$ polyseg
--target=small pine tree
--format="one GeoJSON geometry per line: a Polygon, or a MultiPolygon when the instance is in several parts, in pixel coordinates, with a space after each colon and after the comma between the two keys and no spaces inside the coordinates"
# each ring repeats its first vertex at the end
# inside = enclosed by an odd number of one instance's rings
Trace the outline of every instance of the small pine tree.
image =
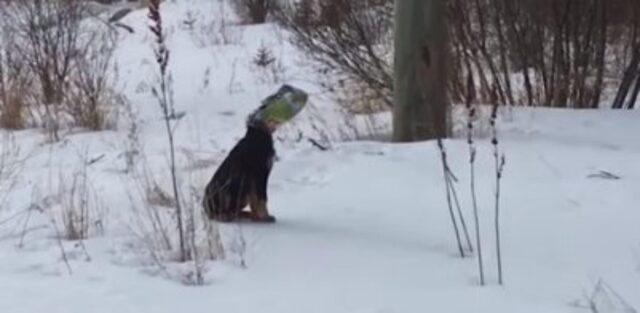
{"type": "Polygon", "coordinates": [[[276,61],[276,59],[273,55],[272,51],[268,48],[263,45],[261,45],[261,46],[258,50],[256,55],[254,59],[253,58],[253,63],[258,66],[264,68],[272,64],[276,61]]]}

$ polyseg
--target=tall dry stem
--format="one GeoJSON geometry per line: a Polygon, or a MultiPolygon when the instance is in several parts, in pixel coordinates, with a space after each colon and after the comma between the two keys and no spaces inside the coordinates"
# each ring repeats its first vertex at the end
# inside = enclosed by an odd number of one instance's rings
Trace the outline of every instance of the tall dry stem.
{"type": "Polygon", "coordinates": [[[171,80],[167,72],[170,53],[166,45],[162,24],[162,18],[160,12],[160,0],[148,0],[148,17],[151,24],[149,28],[156,38],[154,51],[159,70],[160,78],[159,87],[153,87],[152,91],[157,100],[163,115],[163,118],[169,143],[170,155],[170,171],[175,202],[177,225],[179,235],[180,255],[181,261],[185,261],[188,257],[187,248],[185,244],[185,238],[183,222],[183,215],[178,187],[177,178],[174,136],[174,130],[172,126],[172,120],[175,119],[175,114],[172,97],[169,95],[172,93],[171,80]]]}
{"type": "Polygon", "coordinates": [[[496,186],[495,193],[495,210],[494,221],[496,244],[497,263],[498,275],[498,281],[501,286],[503,283],[502,259],[501,250],[500,225],[499,213],[500,195],[500,180],[501,180],[505,163],[505,158],[504,154],[501,155],[499,151],[496,122],[498,108],[498,104],[494,102],[490,121],[492,129],[492,133],[493,137],[491,142],[494,148],[494,154],[493,152],[495,167],[495,182],[496,186]]]}
{"type": "Polygon", "coordinates": [[[476,239],[478,266],[481,286],[485,284],[482,250],[481,236],[479,218],[477,201],[475,183],[475,171],[476,149],[473,138],[473,121],[476,115],[476,107],[471,103],[474,96],[473,82],[471,74],[469,75],[466,106],[468,111],[467,130],[467,142],[469,149],[469,153],[470,189],[472,201],[474,216],[476,239]]]}

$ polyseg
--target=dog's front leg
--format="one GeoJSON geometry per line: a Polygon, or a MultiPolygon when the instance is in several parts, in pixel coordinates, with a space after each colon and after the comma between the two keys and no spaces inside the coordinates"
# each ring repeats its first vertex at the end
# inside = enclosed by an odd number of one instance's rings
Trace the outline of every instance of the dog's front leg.
{"type": "Polygon", "coordinates": [[[269,165],[260,173],[259,177],[256,181],[255,187],[253,191],[250,196],[250,205],[251,211],[254,216],[256,220],[267,222],[275,222],[275,218],[269,214],[267,204],[268,197],[267,194],[268,177],[270,172],[271,164],[267,164],[269,165]]]}
{"type": "Polygon", "coordinates": [[[250,206],[252,218],[256,221],[271,223],[275,222],[275,217],[271,216],[268,211],[267,206],[267,201],[261,197],[256,193],[252,193],[250,196],[250,206]]]}

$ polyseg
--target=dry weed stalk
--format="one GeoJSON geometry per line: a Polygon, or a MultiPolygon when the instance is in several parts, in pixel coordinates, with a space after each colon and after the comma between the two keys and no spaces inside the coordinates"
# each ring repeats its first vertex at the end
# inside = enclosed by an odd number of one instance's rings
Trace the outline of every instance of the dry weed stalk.
{"type": "Polygon", "coordinates": [[[204,252],[201,241],[209,248],[215,245],[221,246],[218,230],[209,225],[206,220],[198,216],[199,196],[193,184],[186,189],[184,185],[179,184],[174,132],[177,123],[184,115],[174,111],[172,83],[169,71],[169,51],[166,45],[160,11],[160,0],[149,0],[148,5],[148,18],[151,23],[150,30],[155,38],[154,52],[159,71],[159,82],[151,90],[158,103],[161,110],[170,152],[169,176],[172,187],[172,193],[165,193],[161,184],[156,183],[139,139],[133,111],[127,112],[132,121],[129,131],[127,150],[136,151],[138,162],[127,161],[127,172],[131,174],[136,187],[134,192],[127,190],[134,212],[135,225],[131,229],[141,240],[150,258],[162,273],[190,285],[201,285],[205,284],[206,260],[218,258],[220,254],[209,249],[209,254],[204,252]],[[182,268],[178,274],[173,271],[177,268],[182,268]],[[173,261],[177,261],[180,264],[168,265],[173,261]],[[189,193],[182,193],[187,189],[189,193]]]}
{"type": "Polygon", "coordinates": [[[482,250],[480,226],[476,193],[475,182],[475,171],[476,149],[473,138],[473,122],[476,116],[476,107],[472,103],[475,96],[474,92],[472,75],[469,73],[467,85],[466,106],[468,115],[467,118],[467,142],[469,149],[469,157],[470,189],[472,201],[475,227],[478,265],[478,269],[480,278],[480,284],[485,285],[483,260],[482,255],[482,250]]]}
{"type": "Polygon", "coordinates": [[[152,88],[153,93],[157,100],[163,115],[170,152],[170,170],[173,189],[173,194],[175,201],[176,216],[179,239],[180,253],[180,257],[181,261],[186,261],[188,257],[187,249],[185,239],[185,231],[183,221],[183,214],[178,187],[177,176],[174,137],[174,128],[171,121],[175,118],[174,102],[172,96],[172,82],[167,71],[168,67],[170,54],[166,44],[162,24],[162,18],[160,12],[160,0],[148,0],[148,17],[151,24],[149,28],[155,37],[156,41],[156,46],[154,51],[159,69],[160,79],[159,86],[152,88]]]}
{"type": "Polygon", "coordinates": [[[74,173],[69,186],[66,185],[68,178],[60,176],[59,187],[59,192],[62,202],[61,217],[64,228],[64,238],[68,240],[83,240],[89,237],[91,229],[94,228],[100,233],[104,232],[104,209],[95,191],[92,187],[88,177],[86,166],[81,170],[74,173]]]}
{"type": "MultiPolygon", "coordinates": [[[[454,184],[457,180],[448,163],[446,150],[442,139],[446,134],[446,129],[437,129],[438,122],[434,122],[429,124],[430,132],[435,134],[437,145],[440,152],[440,156],[443,173],[443,178],[445,182],[447,205],[448,205],[449,213],[454,230],[459,252],[461,257],[465,257],[464,249],[460,238],[458,222],[455,215],[452,202],[452,197],[453,195],[457,208],[458,218],[463,228],[468,247],[470,251],[473,251],[465,221],[464,216],[460,207],[454,184]]],[[[430,61],[427,54],[423,54],[420,64],[421,70],[428,72],[430,61]]],[[[422,97],[421,101],[425,101],[427,97],[424,87],[420,87],[421,98],[422,97]]],[[[418,74],[419,86],[426,86],[424,80],[418,74]]],[[[431,116],[435,119],[437,119],[437,115],[431,113],[431,116]]],[[[428,110],[434,110],[430,105],[428,110]]]]}
{"type": "Polygon", "coordinates": [[[188,195],[181,195],[184,212],[184,232],[186,259],[182,260],[181,255],[172,248],[176,245],[177,229],[168,226],[173,219],[173,210],[167,210],[149,203],[145,200],[147,187],[145,185],[154,180],[148,177],[142,178],[136,170],[134,174],[134,182],[137,186],[137,197],[129,191],[127,191],[133,206],[134,217],[137,224],[132,230],[141,241],[153,264],[163,275],[180,281],[185,284],[198,286],[206,283],[205,276],[208,260],[217,260],[224,257],[224,249],[217,224],[208,220],[206,216],[197,214],[201,196],[193,181],[188,188],[179,190],[190,190],[188,195]],[[173,261],[179,261],[179,265],[169,265],[173,261]],[[176,267],[181,268],[179,273],[175,273],[176,267]]]}
{"type": "Polygon", "coordinates": [[[496,188],[495,193],[495,210],[494,221],[496,246],[498,277],[498,281],[501,286],[503,283],[503,277],[502,260],[501,247],[499,210],[500,208],[500,181],[502,177],[505,164],[505,155],[500,153],[498,144],[497,129],[496,124],[498,107],[500,106],[495,101],[492,110],[490,122],[492,129],[492,138],[491,142],[493,146],[494,150],[493,154],[494,158],[495,174],[495,184],[496,188]]]}
{"type": "Polygon", "coordinates": [[[8,198],[18,182],[20,172],[24,167],[28,155],[24,156],[20,145],[18,145],[14,136],[11,132],[2,132],[0,135],[0,211],[7,204],[8,198]]]}

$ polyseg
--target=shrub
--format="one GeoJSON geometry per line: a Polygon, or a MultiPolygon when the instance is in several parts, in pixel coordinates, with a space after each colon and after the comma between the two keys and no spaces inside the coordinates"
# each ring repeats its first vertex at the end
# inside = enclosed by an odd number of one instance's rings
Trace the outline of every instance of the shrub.
{"type": "Polygon", "coordinates": [[[92,27],[83,23],[90,17],[87,0],[52,0],[48,1],[34,0],[4,1],[0,11],[0,22],[5,36],[11,36],[11,40],[6,40],[6,50],[13,53],[12,62],[21,62],[21,79],[26,79],[31,87],[26,95],[18,88],[24,84],[14,84],[8,88],[3,89],[5,104],[11,103],[10,117],[5,117],[4,120],[15,119],[19,116],[24,119],[25,110],[30,121],[22,121],[22,125],[31,124],[45,128],[51,140],[56,141],[60,139],[60,132],[64,127],[79,126],[94,130],[105,128],[109,121],[106,117],[107,107],[117,101],[118,97],[107,74],[110,70],[111,58],[116,39],[109,36],[107,27],[102,28],[92,27]],[[21,95],[20,102],[9,96],[8,91],[12,90],[21,95]],[[19,52],[19,59],[15,54],[19,52]]]}
{"type": "Polygon", "coordinates": [[[27,123],[26,116],[28,87],[28,82],[23,69],[24,63],[20,58],[16,58],[10,51],[7,50],[0,52],[0,128],[11,129],[15,130],[25,128],[27,123]]]}
{"type": "Polygon", "coordinates": [[[236,11],[243,21],[247,23],[254,24],[260,24],[265,23],[269,14],[275,3],[275,0],[233,0],[232,3],[236,11]]]}
{"type": "Polygon", "coordinates": [[[115,122],[109,120],[120,103],[121,95],[114,89],[112,61],[114,51],[116,47],[116,39],[111,32],[102,32],[97,30],[87,34],[84,53],[74,61],[74,65],[66,95],[65,108],[74,119],[75,126],[81,127],[91,130],[100,130],[112,127],[115,122]]]}
{"type": "Polygon", "coordinates": [[[381,103],[388,108],[392,106],[392,71],[391,67],[393,7],[393,1],[389,0],[302,0],[292,4],[281,4],[274,11],[274,15],[279,24],[292,34],[291,41],[317,64],[320,72],[338,78],[323,83],[326,88],[332,91],[359,89],[366,88],[370,92],[362,92],[370,98],[366,102],[377,104],[381,103]],[[378,101],[370,101],[372,93],[378,101]]]}

